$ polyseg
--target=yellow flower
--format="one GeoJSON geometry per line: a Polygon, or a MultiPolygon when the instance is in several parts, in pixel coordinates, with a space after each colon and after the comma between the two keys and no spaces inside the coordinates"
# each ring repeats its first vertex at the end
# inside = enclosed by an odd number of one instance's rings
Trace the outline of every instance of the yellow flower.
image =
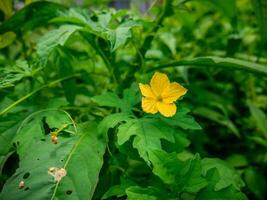
{"type": "Polygon", "coordinates": [[[154,114],[158,112],[159,112],[166,117],[170,117],[174,115],[176,112],[176,106],[174,102],[182,96],[186,94],[187,90],[186,88],[175,82],[170,83],[170,82],[166,74],[156,72],[153,76],[150,82],[150,85],[146,84],[139,83],[139,87],[141,91],[143,97],[142,98],[142,108],[145,112],[154,114]]]}

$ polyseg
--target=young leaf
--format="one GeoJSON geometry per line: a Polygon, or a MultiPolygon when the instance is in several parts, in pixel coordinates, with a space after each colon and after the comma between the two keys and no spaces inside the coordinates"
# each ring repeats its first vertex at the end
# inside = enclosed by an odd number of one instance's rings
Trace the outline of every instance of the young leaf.
{"type": "Polygon", "coordinates": [[[14,175],[6,183],[0,196],[1,199],[19,200],[20,199],[33,199],[37,200],[46,199],[64,199],[68,198],[75,199],[91,199],[98,181],[98,176],[103,163],[103,155],[105,151],[105,144],[99,139],[97,134],[96,123],[88,123],[79,126],[78,132],[80,136],[64,137],[59,136],[59,144],[54,144],[52,143],[49,136],[44,137],[44,140],[39,140],[27,149],[27,153],[25,157],[21,158],[19,167],[14,175]],[[54,177],[47,173],[50,167],[64,168],[66,172],[66,176],[62,177],[60,181],[54,181],[54,177]],[[19,187],[20,181],[24,181],[24,187],[19,187]]]}

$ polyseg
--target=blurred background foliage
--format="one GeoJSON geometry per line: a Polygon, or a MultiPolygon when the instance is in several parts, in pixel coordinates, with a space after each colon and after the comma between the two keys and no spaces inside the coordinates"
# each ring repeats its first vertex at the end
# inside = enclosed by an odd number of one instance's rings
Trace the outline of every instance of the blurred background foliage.
{"type": "MultiPolygon", "coordinates": [[[[196,0],[192,1],[182,0],[174,0],[173,8],[169,10],[163,21],[155,32],[149,32],[151,25],[155,23],[156,17],[160,11],[162,1],[142,0],[50,0],[66,7],[73,7],[82,8],[92,13],[96,13],[102,10],[104,14],[109,8],[121,10],[122,19],[129,10],[134,14],[133,19],[143,18],[145,22],[141,26],[137,26],[132,29],[131,41],[122,48],[118,48],[114,59],[119,66],[117,73],[126,78],[129,63],[134,63],[136,50],[148,34],[153,35],[153,40],[147,51],[138,71],[134,71],[134,79],[142,81],[148,80],[152,73],[151,68],[156,67],[162,68],[172,60],[192,59],[196,57],[212,56],[217,57],[230,57],[248,61],[253,69],[255,63],[267,66],[267,0],[196,0]]],[[[231,68],[215,67],[209,67],[204,64],[199,67],[182,65],[175,67],[171,64],[162,70],[172,75],[172,80],[182,82],[189,91],[184,100],[193,110],[193,114],[203,127],[203,131],[193,132],[190,136],[191,143],[190,148],[193,152],[199,152],[201,156],[218,157],[225,160],[235,167],[245,180],[246,186],[244,191],[250,199],[266,199],[267,155],[267,80],[266,73],[251,74],[243,70],[235,70],[231,68]]],[[[4,109],[15,101],[56,77],[59,72],[59,77],[79,73],[85,73],[75,82],[67,82],[66,88],[74,88],[65,90],[65,98],[62,97],[62,91],[57,90],[58,86],[51,89],[44,88],[38,96],[34,96],[16,107],[5,118],[1,117],[0,122],[7,136],[9,130],[4,129],[7,123],[11,127],[15,127],[17,122],[31,112],[44,108],[58,107],[69,110],[75,116],[77,121],[97,118],[100,111],[90,101],[90,97],[102,92],[104,87],[108,90],[114,90],[114,85],[109,83],[109,72],[102,67],[104,62],[93,48],[88,46],[77,33],[66,41],[61,41],[67,48],[59,48],[53,52],[47,61],[47,67],[43,69],[35,65],[38,51],[44,49],[47,44],[42,44],[42,36],[49,30],[53,30],[56,24],[32,24],[22,21],[17,25],[23,28],[6,32],[7,28],[0,26],[0,110],[4,109]],[[64,63],[64,56],[72,61],[64,63]]],[[[3,25],[13,15],[25,6],[35,2],[34,0],[19,1],[5,0],[0,2],[0,20],[3,25]]],[[[0,166],[0,170],[6,173],[6,166],[0,166]]],[[[44,55],[50,49],[46,49],[39,54],[44,55]]],[[[120,83],[124,89],[128,83],[120,83]]],[[[5,155],[0,157],[0,161],[6,159],[5,155]]],[[[6,178],[2,177],[1,184],[6,178]]],[[[55,38],[53,42],[60,38],[55,38]]]]}

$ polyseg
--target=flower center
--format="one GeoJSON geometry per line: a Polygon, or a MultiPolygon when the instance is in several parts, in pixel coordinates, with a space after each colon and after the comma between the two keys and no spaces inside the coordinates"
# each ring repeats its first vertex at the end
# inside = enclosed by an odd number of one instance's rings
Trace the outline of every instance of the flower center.
{"type": "Polygon", "coordinates": [[[163,98],[161,96],[157,96],[156,100],[157,98],[157,101],[162,102],[163,100],[163,98]]]}

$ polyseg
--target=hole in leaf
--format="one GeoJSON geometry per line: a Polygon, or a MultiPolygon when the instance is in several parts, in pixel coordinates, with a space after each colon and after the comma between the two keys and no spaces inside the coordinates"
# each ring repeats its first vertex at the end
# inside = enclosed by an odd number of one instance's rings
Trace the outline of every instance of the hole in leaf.
{"type": "Polygon", "coordinates": [[[62,159],[59,161],[63,162],[65,160],[62,159]]]}
{"type": "MultiPolygon", "coordinates": [[[[17,153],[15,152],[7,156],[8,157],[5,162],[2,168],[2,177],[9,177],[14,174],[19,165],[18,162],[19,164],[19,157],[17,153]]],[[[1,184],[0,187],[1,189],[1,184]]]]}
{"type": "Polygon", "coordinates": [[[43,138],[41,139],[39,140],[41,141],[47,141],[43,138]]]}
{"type": "Polygon", "coordinates": [[[31,188],[27,187],[23,190],[26,191],[30,189],[31,188]]]}
{"type": "Polygon", "coordinates": [[[72,194],[72,190],[67,190],[66,193],[68,195],[72,194]]]}
{"type": "Polygon", "coordinates": [[[96,16],[92,16],[91,19],[92,21],[97,22],[98,21],[98,17],[96,16]]]}
{"type": "Polygon", "coordinates": [[[49,126],[46,121],[46,117],[43,117],[42,122],[43,123],[43,127],[45,135],[48,135],[50,132],[51,131],[49,126]]]}
{"type": "Polygon", "coordinates": [[[37,158],[38,161],[41,159],[37,158]]]}
{"type": "Polygon", "coordinates": [[[27,174],[26,172],[23,176],[23,179],[25,179],[29,178],[30,174],[28,171],[27,174]]]}

